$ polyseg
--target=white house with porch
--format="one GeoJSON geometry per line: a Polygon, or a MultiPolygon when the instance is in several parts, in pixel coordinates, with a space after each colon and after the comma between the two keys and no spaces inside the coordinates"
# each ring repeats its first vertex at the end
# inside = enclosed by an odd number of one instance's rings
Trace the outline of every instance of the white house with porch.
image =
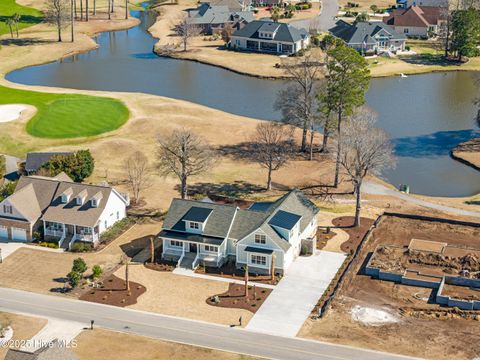
{"type": "Polygon", "coordinates": [[[159,236],[162,241],[162,258],[177,262],[177,266],[192,269],[201,264],[207,266],[220,267],[228,261],[233,261],[238,269],[248,267],[250,272],[262,274],[285,273],[296,257],[300,255],[303,241],[312,241],[316,234],[318,209],[300,190],[294,190],[274,202],[264,202],[254,203],[248,210],[231,205],[176,199],[172,203],[159,236]]]}
{"type": "Polygon", "coordinates": [[[100,234],[126,216],[126,208],[128,204],[128,196],[120,193],[110,186],[95,185],[75,183],[64,174],[52,178],[36,176],[27,176],[20,178],[14,193],[0,204],[0,228],[13,228],[0,233],[6,240],[21,241],[33,241],[35,231],[43,232],[44,238],[58,241],[60,247],[69,248],[77,241],[86,242],[96,246],[100,239],[100,234]],[[18,230],[14,230],[20,226],[23,230],[23,236],[18,236],[18,230]]]}

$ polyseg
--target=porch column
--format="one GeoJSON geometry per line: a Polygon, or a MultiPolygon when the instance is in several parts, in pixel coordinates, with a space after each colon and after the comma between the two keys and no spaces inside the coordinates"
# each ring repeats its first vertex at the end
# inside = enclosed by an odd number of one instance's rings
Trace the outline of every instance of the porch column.
{"type": "MultiPolygon", "coordinates": [[[[46,234],[46,224],[44,220],[42,220],[43,224],[44,238],[46,234]]],[[[8,237],[8,234],[7,235],[8,237]]]]}
{"type": "Polygon", "coordinates": [[[258,51],[260,51],[260,41],[257,42],[258,51]]]}
{"type": "Polygon", "coordinates": [[[62,237],[66,236],[66,227],[64,223],[62,223],[62,229],[63,233],[62,237]]]}
{"type": "Polygon", "coordinates": [[[76,227],[77,229],[76,225],[73,225],[74,237],[75,239],[76,237],[76,227]]]}
{"type": "Polygon", "coordinates": [[[276,46],[277,44],[277,53],[281,52],[280,51],[280,43],[277,42],[276,46]]]}

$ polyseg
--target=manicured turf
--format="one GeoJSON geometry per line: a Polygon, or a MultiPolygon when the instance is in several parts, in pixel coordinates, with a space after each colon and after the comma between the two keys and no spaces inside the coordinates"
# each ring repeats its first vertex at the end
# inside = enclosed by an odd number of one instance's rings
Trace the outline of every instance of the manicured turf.
{"type": "Polygon", "coordinates": [[[27,123],[26,130],[31,135],[44,138],[73,138],[98,135],[119,128],[128,120],[129,112],[125,105],[120,101],[110,98],[71,94],[53,94],[13,89],[0,86],[0,104],[27,104],[35,106],[39,112],[27,123]]]}
{"type": "MultiPolygon", "coordinates": [[[[0,35],[3,34],[10,33],[10,30],[6,23],[7,18],[11,16],[16,13],[22,16],[18,25],[19,30],[36,24],[42,21],[44,15],[38,10],[16,4],[15,0],[0,0],[0,35]]],[[[16,29],[13,29],[15,37],[16,29]]]]}

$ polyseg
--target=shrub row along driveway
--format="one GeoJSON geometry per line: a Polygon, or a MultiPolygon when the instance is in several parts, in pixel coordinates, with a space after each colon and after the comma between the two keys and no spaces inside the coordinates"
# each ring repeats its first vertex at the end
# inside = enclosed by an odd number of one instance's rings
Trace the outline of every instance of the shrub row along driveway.
{"type": "Polygon", "coordinates": [[[317,251],[314,255],[307,257],[298,257],[290,267],[288,272],[283,278],[248,324],[246,328],[250,330],[285,336],[296,336],[298,332],[321,296],[330,283],[345,259],[345,254],[324,251],[317,251]]]}

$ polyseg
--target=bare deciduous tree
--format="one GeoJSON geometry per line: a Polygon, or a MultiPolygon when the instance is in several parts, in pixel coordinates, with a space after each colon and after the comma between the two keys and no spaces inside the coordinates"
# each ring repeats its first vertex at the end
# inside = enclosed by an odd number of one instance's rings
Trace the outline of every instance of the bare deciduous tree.
{"type": "Polygon", "coordinates": [[[187,14],[179,19],[173,26],[174,31],[177,36],[181,38],[181,41],[183,45],[183,51],[186,51],[188,44],[192,38],[197,36],[201,34],[202,29],[198,26],[190,23],[187,14]]]}
{"type": "Polygon", "coordinates": [[[257,125],[254,140],[254,150],[252,154],[254,160],[267,169],[267,190],[271,190],[272,178],[272,172],[277,170],[284,166],[292,156],[293,150],[293,129],[284,125],[272,122],[265,122],[257,125]]]}
{"type": "Polygon", "coordinates": [[[137,203],[140,199],[140,195],[142,191],[151,186],[151,177],[148,159],[142,152],[137,151],[126,160],[124,165],[127,182],[131,189],[132,190],[134,203],[137,203]]]}
{"type": "Polygon", "coordinates": [[[277,99],[274,105],[274,110],[280,110],[282,114],[282,121],[299,127],[303,130],[302,136],[301,149],[302,153],[307,151],[307,138],[308,130],[314,127],[312,125],[318,117],[316,102],[314,98],[316,93],[317,81],[319,77],[323,64],[311,55],[306,55],[299,58],[294,61],[284,65],[285,73],[291,80],[286,89],[279,92],[277,99]],[[292,104],[292,98],[296,98],[296,103],[292,104]],[[295,109],[288,109],[294,104],[295,109]],[[288,94],[291,90],[292,94],[288,94]]]}
{"type": "Polygon", "coordinates": [[[47,0],[45,6],[45,18],[46,22],[52,25],[56,26],[58,35],[58,41],[61,42],[62,40],[62,29],[69,25],[70,17],[70,4],[69,0],[47,0]]]}
{"type": "Polygon", "coordinates": [[[211,168],[215,160],[215,154],[203,139],[192,132],[185,129],[180,130],[176,130],[170,135],[166,137],[158,137],[158,165],[160,173],[165,176],[173,174],[178,177],[181,183],[181,196],[184,200],[187,196],[187,182],[189,177],[203,173],[211,168]]]}
{"type": "Polygon", "coordinates": [[[342,135],[340,139],[342,143],[342,150],[338,158],[341,165],[345,170],[353,184],[356,195],[356,202],[355,221],[354,226],[360,226],[361,198],[361,189],[364,178],[368,175],[378,175],[386,168],[393,167],[395,163],[393,152],[393,148],[386,133],[383,129],[375,128],[376,115],[371,111],[362,108],[351,117],[345,124],[342,135]]]}

